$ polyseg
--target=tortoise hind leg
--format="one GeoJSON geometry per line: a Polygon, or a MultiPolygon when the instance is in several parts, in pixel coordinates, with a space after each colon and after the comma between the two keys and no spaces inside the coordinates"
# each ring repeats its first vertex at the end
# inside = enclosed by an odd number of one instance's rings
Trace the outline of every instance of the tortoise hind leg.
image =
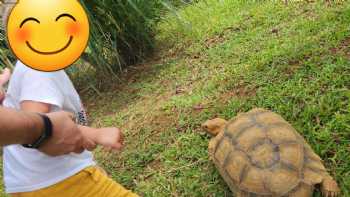
{"type": "Polygon", "coordinates": [[[321,184],[321,188],[323,196],[326,197],[335,197],[339,195],[340,194],[340,190],[336,182],[331,176],[328,176],[324,178],[321,184]]]}
{"type": "Polygon", "coordinates": [[[252,193],[250,193],[242,191],[238,191],[235,195],[235,197],[271,197],[269,196],[265,196],[252,193]]]}
{"type": "Polygon", "coordinates": [[[237,191],[235,197],[250,197],[249,194],[249,193],[242,191],[237,191]]]}

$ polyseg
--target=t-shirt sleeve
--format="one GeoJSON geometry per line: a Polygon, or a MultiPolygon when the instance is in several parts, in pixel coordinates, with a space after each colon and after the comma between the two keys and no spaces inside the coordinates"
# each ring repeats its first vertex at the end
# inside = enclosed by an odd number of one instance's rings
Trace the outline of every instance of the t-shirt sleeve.
{"type": "Polygon", "coordinates": [[[21,81],[20,102],[25,101],[30,101],[46,103],[57,107],[62,108],[64,100],[64,96],[60,89],[59,84],[57,80],[57,73],[48,73],[31,70],[28,70],[24,75],[21,81]]]}

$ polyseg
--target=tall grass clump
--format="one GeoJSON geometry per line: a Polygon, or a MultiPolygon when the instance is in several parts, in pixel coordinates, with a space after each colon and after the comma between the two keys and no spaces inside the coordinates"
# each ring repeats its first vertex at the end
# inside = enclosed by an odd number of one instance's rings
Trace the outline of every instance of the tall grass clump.
{"type": "Polygon", "coordinates": [[[240,10],[249,9],[250,6],[255,5],[254,1],[246,1],[224,0],[219,1],[215,0],[200,0],[193,4],[188,6],[176,12],[176,16],[172,14],[168,14],[157,26],[159,33],[157,36],[157,40],[161,41],[163,45],[174,45],[187,43],[186,44],[200,43],[202,45],[201,41],[205,40],[206,38],[216,34],[224,28],[233,28],[234,25],[233,21],[238,21],[243,17],[247,17],[245,12],[240,10]]]}
{"type": "Polygon", "coordinates": [[[10,69],[13,65],[14,57],[11,52],[9,48],[7,47],[6,36],[2,28],[0,28],[0,70],[5,67],[10,67],[10,69]]]}
{"type": "Polygon", "coordinates": [[[156,0],[152,1],[146,0],[94,0],[82,2],[86,8],[90,17],[91,31],[89,46],[87,52],[84,57],[86,59],[94,66],[96,70],[106,74],[116,73],[121,70],[124,66],[133,64],[145,57],[152,52],[154,45],[154,41],[153,24],[158,20],[164,4],[163,0],[156,0]]]}

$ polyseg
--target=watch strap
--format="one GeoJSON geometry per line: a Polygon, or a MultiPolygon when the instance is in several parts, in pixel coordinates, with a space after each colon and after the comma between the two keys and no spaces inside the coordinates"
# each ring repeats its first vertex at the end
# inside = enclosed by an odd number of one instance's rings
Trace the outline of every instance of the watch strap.
{"type": "Polygon", "coordinates": [[[44,114],[39,114],[43,121],[44,125],[43,131],[41,135],[34,143],[30,144],[24,144],[23,146],[26,148],[31,148],[36,149],[40,147],[46,139],[50,138],[52,136],[52,132],[53,128],[52,123],[48,116],[44,114]]]}

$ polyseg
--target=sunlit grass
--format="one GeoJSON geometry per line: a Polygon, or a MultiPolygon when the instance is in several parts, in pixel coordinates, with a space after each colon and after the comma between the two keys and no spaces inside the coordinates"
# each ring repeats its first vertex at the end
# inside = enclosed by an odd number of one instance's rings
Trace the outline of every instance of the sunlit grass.
{"type": "MultiPolygon", "coordinates": [[[[208,118],[220,116],[228,119],[233,117],[238,113],[256,107],[263,107],[279,113],[295,127],[322,158],[330,172],[337,180],[342,190],[342,196],[349,196],[350,180],[349,130],[350,122],[349,90],[350,84],[349,43],[350,3],[341,3],[329,5],[321,3],[292,3],[287,6],[275,2],[249,3],[228,0],[220,1],[208,1],[183,8],[176,17],[170,16],[160,24],[158,38],[160,44],[173,47],[161,52],[167,56],[156,64],[146,65],[145,68],[135,69],[135,74],[127,77],[133,79],[124,83],[116,91],[112,90],[99,101],[87,99],[94,104],[91,109],[95,124],[104,126],[119,125],[127,135],[127,148],[121,153],[109,155],[102,151],[97,152],[98,160],[119,182],[145,196],[228,196],[232,195],[208,158],[207,147],[209,136],[204,135],[199,125],[208,118]]],[[[320,196],[319,190],[313,196],[320,196]]]]}

